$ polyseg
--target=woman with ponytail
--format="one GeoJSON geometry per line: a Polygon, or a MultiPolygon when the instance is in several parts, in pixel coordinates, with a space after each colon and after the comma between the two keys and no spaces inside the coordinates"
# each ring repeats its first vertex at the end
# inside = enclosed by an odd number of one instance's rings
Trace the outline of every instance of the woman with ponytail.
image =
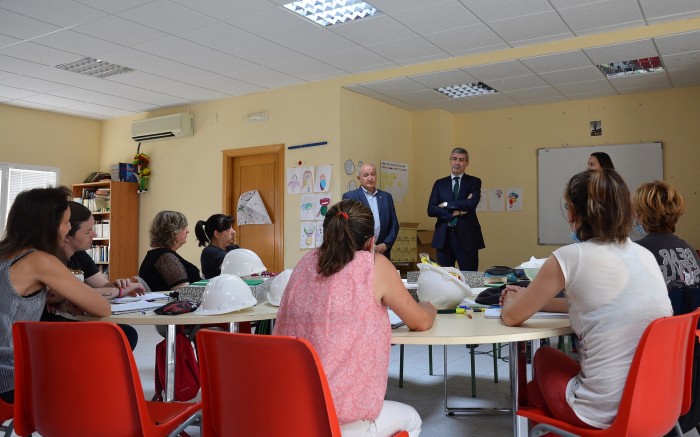
{"type": "Polygon", "coordinates": [[[222,263],[228,251],[240,248],[233,242],[236,234],[233,228],[234,219],[231,215],[218,214],[214,214],[205,221],[199,220],[195,226],[195,235],[199,243],[199,247],[204,247],[201,254],[200,259],[202,275],[206,280],[220,275],[222,263]]]}
{"type": "Polygon", "coordinates": [[[572,227],[572,238],[578,243],[558,248],[546,261],[535,278],[527,288],[507,286],[501,297],[503,322],[510,326],[520,325],[538,310],[568,312],[572,327],[579,341],[580,364],[562,352],[548,347],[542,347],[536,353],[533,361],[535,373],[527,388],[528,403],[544,410],[554,417],[577,426],[601,429],[608,428],[616,416],[629,369],[642,333],[653,319],[673,315],[664,280],[652,254],[626,237],[633,223],[630,194],[624,181],[613,168],[579,173],[570,179],[564,193],[568,221],[572,227]],[[565,298],[554,297],[563,289],[565,298]]]}
{"type": "Polygon", "coordinates": [[[323,223],[323,243],[319,248],[305,255],[295,267],[284,292],[274,329],[274,334],[302,337],[311,342],[319,355],[328,379],[343,436],[389,436],[406,429],[411,437],[416,437],[420,434],[421,418],[413,407],[385,399],[391,335],[387,306],[393,310],[410,329],[419,331],[431,328],[436,316],[436,309],[428,302],[416,303],[405,288],[395,268],[387,258],[374,252],[374,219],[369,207],[357,200],[344,200],[329,208],[323,223]]]}

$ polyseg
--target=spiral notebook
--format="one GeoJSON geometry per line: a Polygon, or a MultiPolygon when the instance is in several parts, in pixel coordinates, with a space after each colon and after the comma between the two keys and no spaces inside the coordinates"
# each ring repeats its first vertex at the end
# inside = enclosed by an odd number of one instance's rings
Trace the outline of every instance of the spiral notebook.
{"type": "MultiPolygon", "coordinates": [[[[530,317],[532,319],[563,318],[567,318],[569,317],[568,313],[548,312],[537,312],[530,317]]],[[[500,318],[501,311],[501,307],[490,307],[485,310],[485,318],[500,318]]]]}

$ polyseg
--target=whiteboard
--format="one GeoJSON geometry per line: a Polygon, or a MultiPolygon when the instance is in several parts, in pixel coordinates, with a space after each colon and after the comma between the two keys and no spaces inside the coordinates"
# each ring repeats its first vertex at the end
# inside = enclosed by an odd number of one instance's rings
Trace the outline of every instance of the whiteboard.
{"type": "Polygon", "coordinates": [[[538,164],[538,244],[543,245],[565,245],[571,243],[571,225],[567,223],[564,211],[563,190],[572,176],[586,169],[589,156],[594,152],[604,152],[609,154],[615,167],[627,184],[631,195],[641,184],[657,180],[663,180],[663,150],[661,142],[603,146],[541,148],[537,150],[538,164]]]}

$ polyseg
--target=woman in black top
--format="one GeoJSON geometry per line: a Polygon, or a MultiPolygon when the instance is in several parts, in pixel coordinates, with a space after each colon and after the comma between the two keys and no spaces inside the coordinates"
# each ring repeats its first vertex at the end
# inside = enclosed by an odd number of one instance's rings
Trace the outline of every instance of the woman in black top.
{"type": "Polygon", "coordinates": [[[209,279],[220,275],[222,263],[226,254],[231,250],[239,248],[239,245],[234,244],[235,232],[233,229],[234,218],[230,215],[218,214],[214,214],[205,221],[199,220],[195,227],[195,234],[199,242],[199,247],[204,247],[200,257],[200,261],[204,278],[209,279]]]}
{"type": "Polygon", "coordinates": [[[186,239],[189,232],[187,219],[182,213],[174,211],[161,211],[154,217],[149,230],[151,247],[141,264],[139,271],[139,275],[148,285],[152,291],[162,291],[175,290],[181,287],[186,286],[201,279],[200,270],[175,252],[186,243],[186,239]]]}

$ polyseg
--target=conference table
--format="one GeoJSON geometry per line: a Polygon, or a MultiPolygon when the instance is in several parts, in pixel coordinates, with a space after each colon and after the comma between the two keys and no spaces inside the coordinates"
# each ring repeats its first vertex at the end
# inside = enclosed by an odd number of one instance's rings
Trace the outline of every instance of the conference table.
{"type": "Polygon", "coordinates": [[[272,319],[276,318],[278,307],[271,305],[266,301],[252,307],[225,314],[215,315],[201,315],[194,312],[175,315],[158,315],[151,310],[147,311],[121,314],[114,314],[103,318],[88,316],[64,315],[70,318],[82,321],[97,321],[112,322],[117,324],[140,325],[163,325],[167,326],[165,339],[166,343],[166,365],[164,395],[164,401],[172,401],[174,396],[176,338],[176,325],[229,324],[229,332],[237,332],[239,323],[272,319]]]}
{"type": "MultiPolygon", "coordinates": [[[[519,375],[519,364],[524,367],[525,363],[519,363],[518,352],[518,343],[569,334],[573,332],[568,318],[552,318],[530,319],[517,327],[505,326],[499,318],[486,318],[483,312],[476,312],[471,319],[466,314],[438,314],[433,327],[429,330],[418,332],[408,330],[405,326],[392,330],[392,343],[406,345],[473,345],[498,343],[509,344],[509,365],[512,402],[511,407],[497,408],[488,408],[470,407],[450,408],[447,404],[447,347],[444,352],[445,410],[450,415],[456,413],[487,414],[512,413],[514,436],[527,435],[527,419],[517,416],[516,412],[518,407],[520,386],[519,375]]],[[[540,341],[533,341],[532,348],[533,355],[540,341]]]]}

